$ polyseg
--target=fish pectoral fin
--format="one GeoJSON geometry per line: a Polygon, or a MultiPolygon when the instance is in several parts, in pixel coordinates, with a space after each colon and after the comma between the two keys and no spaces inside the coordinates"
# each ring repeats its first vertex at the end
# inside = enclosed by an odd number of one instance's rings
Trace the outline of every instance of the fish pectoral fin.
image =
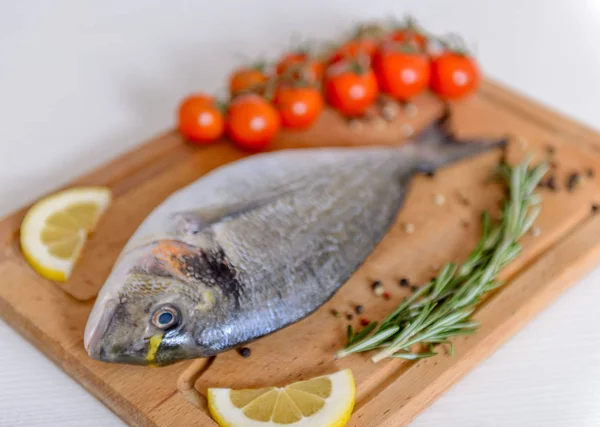
{"type": "Polygon", "coordinates": [[[245,213],[252,211],[272,202],[287,193],[282,193],[248,202],[244,202],[221,206],[214,206],[188,211],[174,213],[172,216],[175,221],[175,232],[185,234],[194,234],[200,232],[205,228],[228,219],[234,218],[245,213]]]}
{"type": "Polygon", "coordinates": [[[431,172],[445,165],[489,151],[495,148],[501,148],[505,146],[508,141],[507,138],[485,138],[474,140],[459,140],[451,129],[450,122],[450,111],[447,106],[442,116],[416,136],[415,140],[415,148],[417,155],[417,170],[424,172],[431,172]]]}

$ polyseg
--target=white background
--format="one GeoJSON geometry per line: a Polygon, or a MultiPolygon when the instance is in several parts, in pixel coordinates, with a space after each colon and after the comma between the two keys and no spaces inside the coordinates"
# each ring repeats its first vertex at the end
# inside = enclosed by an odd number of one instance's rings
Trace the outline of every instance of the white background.
{"type": "MultiPolygon", "coordinates": [[[[427,27],[435,32],[459,31],[476,51],[485,73],[593,127],[600,128],[600,0],[449,0],[430,1],[368,0],[156,1],[0,1],[0,215],[10,211],[171,126],[178,99],[194,90],[220,90],[228,69],[248,58],[276,54],[291,44],[295,33],[322,40],[336,34],[356,20],[412,13],[427,27]]],[[[600,392],[599,269],[570,291],[415,420],[414,426],[490,427],[497,426],[600,426],[600,392]]],[[[0,426],[122,426],[122,422],[0,320],[0,426]]]]}

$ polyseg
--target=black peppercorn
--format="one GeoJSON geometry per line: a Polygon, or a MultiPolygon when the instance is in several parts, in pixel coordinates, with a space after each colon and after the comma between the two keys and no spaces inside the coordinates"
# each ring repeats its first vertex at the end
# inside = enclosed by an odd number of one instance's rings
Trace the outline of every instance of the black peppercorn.
{"type": "Polygon", "coordinates": [[[243,347],[238,350],[238,351],[241,356],[245,358],[249,358],[251,355],[251,350],[247,347],[243,347]]]}
{"type": "Polygon", "coordinates": [[[570,174],[568,178],[567,185],[568,190],[571,191],[580,183],[581,177],[579,173],[575,172],[575,173],[570,174]]]}

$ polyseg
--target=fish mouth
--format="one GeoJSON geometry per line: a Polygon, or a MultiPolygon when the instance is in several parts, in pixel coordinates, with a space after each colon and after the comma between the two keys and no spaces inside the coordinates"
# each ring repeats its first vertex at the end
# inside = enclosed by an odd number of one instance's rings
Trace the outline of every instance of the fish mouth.
{"type": "Polygon", "coordinates": [[[114,332],[111,328],[111,324],[119,315],[118,311],[121,304],[115,299],[107,299],[99,304],[98,309],[98,313],[99,317],[95,317],[95,323],[88,325],[84,342],[84,346],[88,354],[91,358],[102,362],[127,364],[134,365],[151,365],[158,366],[162,364],[156,360],[156,353],[162,342],[162,334],[156,335],[152,337],[142,337],[141,339],[130,342],[118,342],[122,340],[115,341],[114,336],[114,332]]]}
{"type": "MultiPolygon", "coordinates": [[[[110,331],[111,324],[118,315],[117,311],[120,305],[118,301],[114,299],[107,299],[98,306],[100,316],[94,324],[88,325],[89,327],[84,340],[84,346],[89,356],[93,359],[104,362],[115,363],[121,363],[135,365],[144,365],[153,364],[152,361],[147,359],[147,353],[149,346],[149,339],[144,339],[138,340],[130,344],[120,344],[113,342],[112,335],[110,331]]],[[[158,348],[160,344],[154,346],[158,348]]]]}
{"type": "Polygon", "coordinates": [[[104,350],[101,345],[101,342],[113,318],[118,305],[118,301],[114,299],[107,299],[98,307],[94,307],[94,310],[98,310],[101,314],[99,319],[92,325],[88,325],[89,330],[86,332],[84,340],[84,346],[89,356],[97,360],[104,360],[104,350]]]}

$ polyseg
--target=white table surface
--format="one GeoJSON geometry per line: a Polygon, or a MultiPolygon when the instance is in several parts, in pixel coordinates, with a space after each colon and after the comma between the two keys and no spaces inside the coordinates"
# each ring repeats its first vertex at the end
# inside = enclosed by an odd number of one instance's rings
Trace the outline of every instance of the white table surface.
{"type": "MultiPolygon", "coordinates": [[[[178,99],[192,91],[221,89],[226,71],[246,58],[275,54],[290,45],[294,33],[322,39],[336,34],[355,20],[410,12],[432,31],[458,31],[475,48],[485,73],[595,128],[600,128],[600,47],[600,0],[388,0],[219,1],[114,0],[101,2],[0,0],[0,214],[7,213],[171,126],[178,99]]],[[[572,289],[423,413],[412,426],[469,427],[520,426],[600,426],[600,335],[597,302],[600,298],[600,268],[572,289]]],[[[0,320],[0,426],[122,426],[122,422],[0,320]]]]}

